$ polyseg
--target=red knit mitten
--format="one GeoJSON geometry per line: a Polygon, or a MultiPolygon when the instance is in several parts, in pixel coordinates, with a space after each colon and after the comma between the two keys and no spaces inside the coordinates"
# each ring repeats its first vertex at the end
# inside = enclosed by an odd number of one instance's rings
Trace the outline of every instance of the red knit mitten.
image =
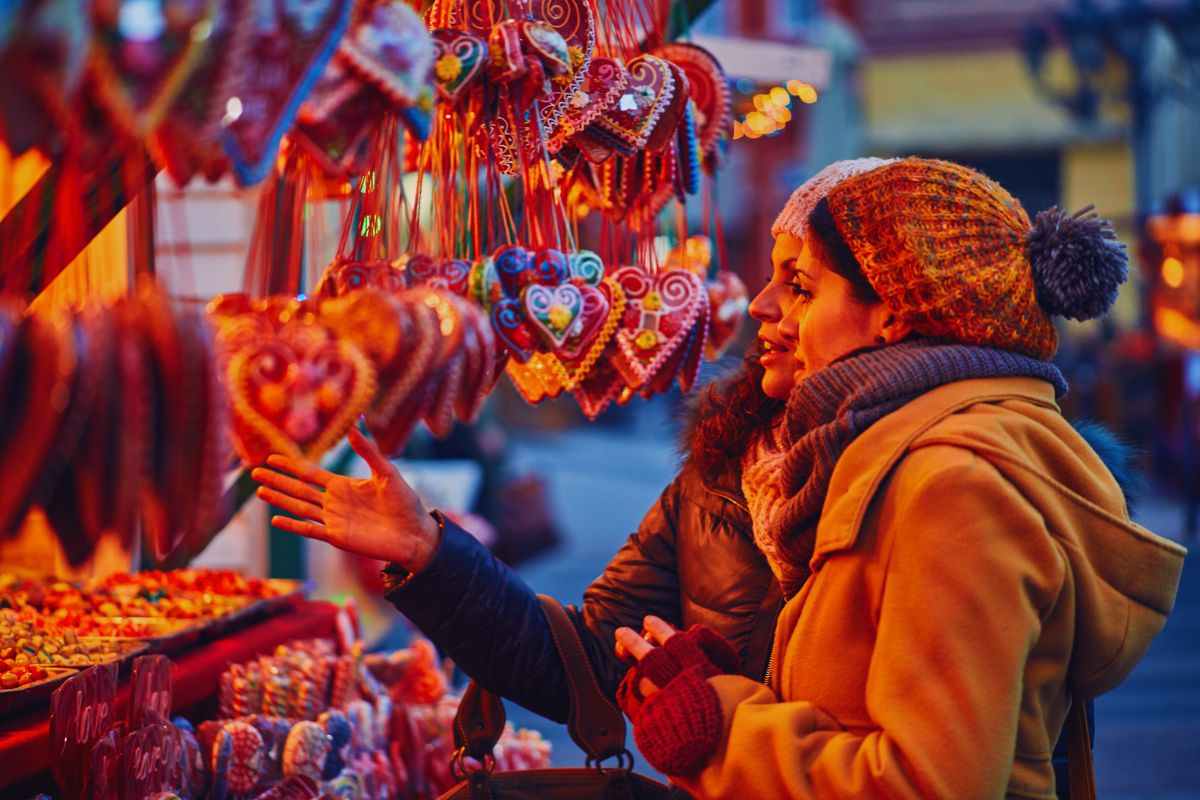
{"type": "Polygon", "coordinates": [[[662,647],[656,648],[629,671],[618,690],[618,701],[633,723],[635,740],[642,753],[655,768],[669,775],[688,775],[700,768],[719,744],[723,725],[719,699],[706,678],[738,671],[739,661],[736,653],[726,640],[708,628],[694,626],[687,631],[675,634],[662,647]],[[643,698],[638,685],[644,677],[661,688],[648,699],[643,698]]]}

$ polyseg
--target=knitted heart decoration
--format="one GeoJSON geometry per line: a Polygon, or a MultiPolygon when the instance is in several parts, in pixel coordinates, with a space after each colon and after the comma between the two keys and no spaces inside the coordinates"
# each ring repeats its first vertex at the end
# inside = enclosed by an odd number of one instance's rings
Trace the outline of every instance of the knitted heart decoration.
{"type": "Polygon", "coordinates": [[[276,334],[232,356],[226,378],[234,412],[235,446],[246,465],[260,465],[271,452],[299,458],[316,459],[336,443],[371,403],[376,387],[374,369],[360,350],[348,341],[335,339],[327,328],[311,321],[295,320],[284,325],[276,334]]]}
{"type": "Polygon", "coordinates": [[[594,286],[600,285],[605,275],[605,267],[601,258],[594,251],[582,250],[570,253],[568,257],[570,278],[594,286]]]}
{"type": "Polygon", "coordinates": [[[434,309],[412,297],[403,294],[399,299],[406,307],[412,324],[409,355],[405,356],[405,363],[396,365],[402,374],[394,378],[386,391],[381,391],[374,405],[366,414],[367,426],[383,451],[389,454],[398,454],[403,448],[411,432],[424,415],[432,399],[432,383],[444,366],[439,326],[441,321],[434,309]]]}
{"type": "Polygon", "coordinates": [[[694,274],[680,270],[668,270],[657,275],[650,275],[636,267],[624,267],[616,272],[613,278],[625,293],[627,304],[620,327],[616,333],[617,348],[612,361],[630,388],[639,389],[652,379],[677,350],[686,343],[707,305],[707,297],[702,281],[694,274]]]}
{"type": "Polygon", "coordinates": [[[466,93],[477,85],[487,58],[487,44],[481,38],[460,30],[442,28],[432,31],[434,50],[433,75],[439,96],[452,104],[457,103],[466,93]]]}
{"type": "Polygon", "coordinates": [[[239,104],[228,109],[221,141],[233,164],[235,174],[241,185],[251,185],[263,179],[272,167],[283,135],[291,128],[302,101],[324,69],[346,29],[352,4],[347,0],[255,0],[255,27],[241,72],[241,84],[238,89],[239,104]]]}
{"type": "Polygon", "coordinates": [[[417,12],[406,2],[388,2],[373,6],[360,22],[353,27],[341,44],[339,55],[366,80],[372,83],[398,108],[406,108],[417,104],[423,96],[429,94],[429,75],[436,56],[434,42],[417,12]]]}
{"type": "Polygon", "coordinates": [[[594,124],[602,130],[618,138],[633,150],[645,148],[650,137],[675,97],[675,79],[669,62],[651,55],[643,54],[631,60],[627,66],[629,77],[628,85],[615,102],[594,124]]]}

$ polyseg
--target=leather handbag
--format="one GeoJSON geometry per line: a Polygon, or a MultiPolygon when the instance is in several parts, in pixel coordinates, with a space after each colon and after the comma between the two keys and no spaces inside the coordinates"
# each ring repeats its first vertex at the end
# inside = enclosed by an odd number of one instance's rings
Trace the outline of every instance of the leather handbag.
{"type": "Polygon", "coordinates": [[[626,729],[622,712],[601,691],[576,630],[562,606],[553,598],[539,596],[567,675],[570,695],[569,735],[587,754],[586,766],[578,768],[556,768],[516,771],[494,771],[493,750],[505,726],[505,711],[500,698],[472,682],[462,698],[454,723],[456,752],[451,766],[460,782],[443,794],[439,800],[664,800],[675,795],[666,784],[632,772],[633,758],[625,746],[626,729]],[[615,759],[616,766],[603,767],[603,763],[615,759]]]}

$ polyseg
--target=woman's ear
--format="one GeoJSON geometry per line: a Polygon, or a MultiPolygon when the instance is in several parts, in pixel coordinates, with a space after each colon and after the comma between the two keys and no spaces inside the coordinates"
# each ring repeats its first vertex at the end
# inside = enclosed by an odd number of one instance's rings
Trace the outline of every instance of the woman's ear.
{"type": "Polygon", "coordinates": [[[900,319],[888,310],[880,324],[878,336],[876,338],[876,343],[881,345],[898,343],[908,337],[912,332],[911,324],[904,320],[900,319]]]}

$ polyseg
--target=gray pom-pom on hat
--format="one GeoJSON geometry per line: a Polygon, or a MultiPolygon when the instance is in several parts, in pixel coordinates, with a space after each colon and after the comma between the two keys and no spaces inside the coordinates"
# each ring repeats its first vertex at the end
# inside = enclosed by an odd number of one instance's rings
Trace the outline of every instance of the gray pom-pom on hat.
{"type": "Polygon", "coordinates": [[[1038,303],[1048,314],[1082,321],[1097,318],[1106,313],[1115,301],[1121,284],[1128,279],[1128,256],[1124,244],[1118,240],[1110,221],[1099,217],[1091,205],[1071,216],[1055,206],[1038,214],[1028,235],[1027,244],[1038,303]]]}

